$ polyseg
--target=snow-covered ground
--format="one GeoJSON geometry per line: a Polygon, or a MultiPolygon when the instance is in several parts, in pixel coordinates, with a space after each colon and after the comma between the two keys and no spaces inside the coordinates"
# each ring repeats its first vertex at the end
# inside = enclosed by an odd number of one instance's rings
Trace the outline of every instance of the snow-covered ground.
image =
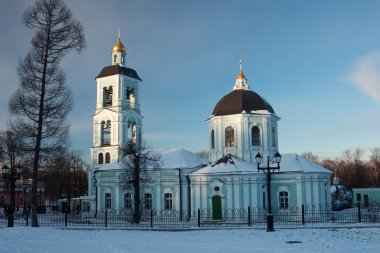
{"type": "Polygon", "coordinates": [[[16,227],[14,228],[0,228],[0,253],[7,253],[99,253],[128,253],[133,252],[144,253],[152,252],[161,253],[189,253],[195,252],[199,253],[252,252],[278,253],[285,252],[291,252],[314,253],[319,252],[338,253],[342,252],[346,253],[355,252],[376,253],[380,252],[380,228],[356,228],[350,229],[346,228],[334,229],[278,229],[274,232],[265,232],[265,230],[246,229],[189,231],[175,232],[111,230],[71,230],[41,227],[42,228],[16,227]]]}

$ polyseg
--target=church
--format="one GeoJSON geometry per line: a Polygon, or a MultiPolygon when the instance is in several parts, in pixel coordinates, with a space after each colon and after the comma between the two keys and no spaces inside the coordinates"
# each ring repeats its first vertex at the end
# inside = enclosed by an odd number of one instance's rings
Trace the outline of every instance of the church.
{"type": "MultiPolygon", "coordinates": [[[[142,168],[149,178],[140,191],[141,206],[147,210],[167,210],[188,211],[200,209],[246,209],[250,207],[268,208],[267,197],[268,191],[266,175],[260,171],[255,159],[258,153],[263,157],[262,165],[271,164],[275,154],[279,152],[278,129],[280,118],[268,101],[263,98],[249,87],[240,62],[240,70],[230,92],[219,100],[208,119],[209,158],[205,159],[189,151],[182,149],[174,149],[162,151],[155,151],[160,157],[159,167],[142,168]]],[[[108,209],[118,211],[133,209],[133,190],[125,178],[125,166],[120,162],[123,156],[122,148],[130,142],[139,147],[142,143],[143,129],[143,118],[141,110],[140,87],[142,80],[136,70],[126,66],[126,49],[119,37],[112,50],[111,59],[112,65],[104,67],[96,78],[96,109],[93,118],[93,145],[91,149],[91,166],[88,172],[88,196],[81,197],[82,211],[87,211],[108,209]]],[[[281,154],[280,170],[271,176],[271,206],[285,211],[292,207],[310,204],[325,204],[331,202],[330,191],[330,171],[313,162],[308,160],[297,154],[281,154]]]]}

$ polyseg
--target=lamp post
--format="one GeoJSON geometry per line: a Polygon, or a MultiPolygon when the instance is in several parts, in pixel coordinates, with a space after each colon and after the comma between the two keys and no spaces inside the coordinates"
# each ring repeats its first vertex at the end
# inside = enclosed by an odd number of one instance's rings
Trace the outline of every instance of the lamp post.
{"type": "Polygon", "coordinates": [[[279,172],[280,166],[281,156],[278,151],[274,156],[272,163],[277,163],[277,165],[275,166],[270,166],[269,155],[267,158],[267,166],[261,167],[260,166],[262,160],[262,156],[259,152],[255,157],[256,162],[257,164],[257,168],[258,172],[261,171],[265,174],[266,174],[267,180],[267,200],[268,204],[267,221],[267,227],[266,232],[270,232],[274,231],[274,225],[272,212],[271,203],[271,187],[270,182],[271,184],[271,178],[272,174],[274,174],[276,170],[279,172]]]}
{"type": "Polygon", "coordinates": [[[2,169],[5,177],[6,182],[10,184],[11,192],[11,204],[8,206],[7,211],[8,223],[8,227],[13,227],[14,225],[15,197],[15,184],[16,180],[20,179],[20,174],[21,176],[22,169],[17,167],[16,170],[12,168],[10,168],[6,165],[4,165],[2,169]]]}

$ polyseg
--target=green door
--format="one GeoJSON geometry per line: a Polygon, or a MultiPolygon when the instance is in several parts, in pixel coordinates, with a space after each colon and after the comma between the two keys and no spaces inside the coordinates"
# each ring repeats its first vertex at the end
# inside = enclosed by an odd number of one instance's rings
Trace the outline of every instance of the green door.
{"type": "Polygon", "coordinates": [[[214,196],[212,199],[212,207],[213,219],[217,220],[222,219],[222,204],[221,197],[219,196],[214,196]]]}

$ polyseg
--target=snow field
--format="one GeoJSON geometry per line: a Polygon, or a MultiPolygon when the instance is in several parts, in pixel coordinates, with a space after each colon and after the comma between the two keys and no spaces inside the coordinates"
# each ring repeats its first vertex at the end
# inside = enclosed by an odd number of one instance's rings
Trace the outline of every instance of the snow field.
{"type": "Polygon", "coordinates": [[[195,252],[199,253],[254,252],[276,253],[287,252],[317,253],[317,252],[340,253],[358,252],[375,253],[380,252],[380,228],[301,229],[278,229],[274,232],[269,233],[264,230],[248,229],[222,230],[210,230],[178,232],[111,230],[75,230],[47,228],[14,227],[16,228],[0,228],[0,253],[7,253],[101,253],[146,253],[150,252],[161,253],[189,253],[195,252]],[[302,242],[300,243],[286,243],[291,241],[302,242]]]}

